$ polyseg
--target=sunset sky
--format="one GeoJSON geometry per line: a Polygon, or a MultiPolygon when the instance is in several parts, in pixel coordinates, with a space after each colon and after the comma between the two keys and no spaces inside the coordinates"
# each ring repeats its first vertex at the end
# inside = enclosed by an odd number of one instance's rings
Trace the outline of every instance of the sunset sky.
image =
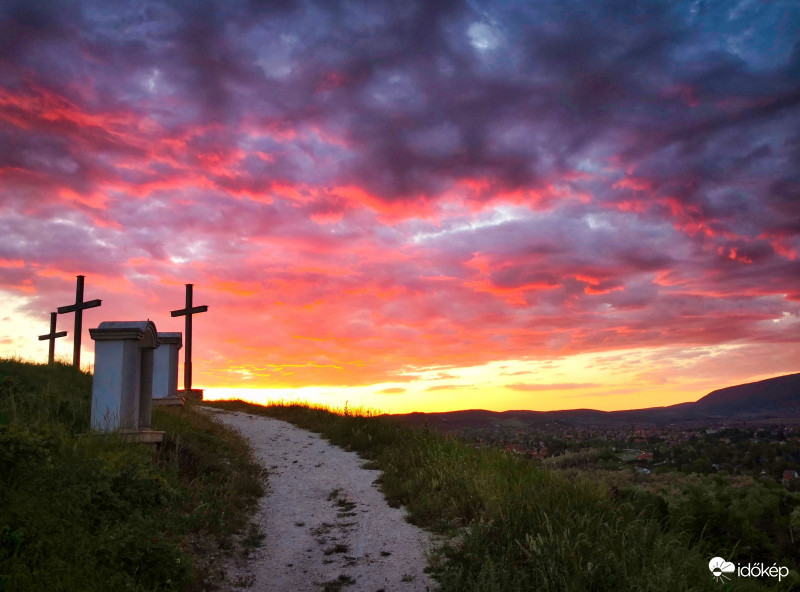
{"type": "MultiPolygon", "coordinates": [[[[95,348],[87,330],[105,320],[153,320],[160,331],[182,331],[184,322],[168,313],[183,307],[184,283],[195,283],[195,303],[210,310],[194,318],[194,384],[212,397],[284,398],[401,412],[477,408],[494,409],[640,408],[695,400],[715,388],[800,371],[800,5],[793,1],[589,2],[414,2],[201,2],[25,1],[0,4],[0,354],[46,362],[49,313],[74,301],[76,274],[86,275],[86,299],[103,299],[103,305],[84,312],[83,359],[90,366],[95,348]]],[[[58,318],[57,357],[71,359],[73,314],[58,318]]]]}

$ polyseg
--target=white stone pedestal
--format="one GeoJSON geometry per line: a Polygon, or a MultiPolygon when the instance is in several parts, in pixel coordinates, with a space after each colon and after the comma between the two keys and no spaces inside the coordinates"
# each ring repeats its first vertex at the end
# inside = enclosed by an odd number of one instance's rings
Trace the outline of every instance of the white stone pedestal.
{"type": "Polygon", "coordinates": [[[151,321],[125,322],[114,321],[101,323],[98,327],[89,331],[95,343],[95,366],[93,382],[91,428],[103,432],[118,431],[127,433],[147,431],[152,433],[151,426],[154,352],[159,345],[156,327],[151,321]]]}
{"type": "Polygon", "coordinates": [[[153,379],[153,393],[154,404],[169,404],[168,399],[176,401],[172,404],[181,404],[184,400],[177,394],[179,350],[182,346],[182,334],[178,332],[159,332],[158,337],[159,345],[154,354],[153,379]]]}

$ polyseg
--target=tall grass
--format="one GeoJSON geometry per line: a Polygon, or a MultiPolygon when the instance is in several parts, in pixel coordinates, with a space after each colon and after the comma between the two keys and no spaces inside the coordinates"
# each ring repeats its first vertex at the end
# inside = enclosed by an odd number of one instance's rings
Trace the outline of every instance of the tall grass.
{"type": "Polygon", "coordinates": [[[0,359],[0,591],[28,591],[203,590],[211,579],[215,556],[245,524],[250,511],[263,491],[259,469],[252,460],[246,443],[238,434],[191,409],[154,409],[153,426],[166,431],[166,441],[159,446],[133,445],[112,436],[88,436],[92,376],[60,363],[47,366],[0,359]]]}
{"type": "MultiPolygon", "coordinates": [[[[530,463],[496,449],[476,449],[459,440],[420,429],[410,429],[382,418],[297,405],[256,406],[240,402],[214,402],[216,407],[272,416],[318,432],[335,444],[355,450],[384,472],[379,483],[389,503],[405,505],[411,522],[452,537],[440,554],[432,559],[432,575],[439,581],[442,592],[603,591],[721,590],[726,588],[713,580],[707,562],[722,550],[707,548],[702,541],[693,541],[680,523],[670,524],[647,499],[620,499],[608,486],[586,477],[542,470],[530,463]]],[[[738,578],[735,590],[765,590],[775,582],[738,578]]],[[[787,590],[799,584],[796,576],[773,587],[787,590]]]]}
{"type": "Polygon", "coordinates": [[[77,433],[88,429],[90,418],[92,374],[77,370],[73,366],[58,362],[50,365],[44,365],[12,359],[0,359],[0,425],[12,422],[32,426],[57,425],[70,432],[77,433]]]}

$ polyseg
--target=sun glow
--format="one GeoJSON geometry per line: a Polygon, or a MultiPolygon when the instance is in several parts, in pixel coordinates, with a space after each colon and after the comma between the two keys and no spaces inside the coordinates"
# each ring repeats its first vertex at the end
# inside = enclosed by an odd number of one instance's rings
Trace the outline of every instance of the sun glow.
{"type": "Polygon", "coordinates": [[[363,407],[388,413],[435,412],[469,409],[505,410],[522,409],[545,411],[580,408],[588,408],[608,411],[663,406],[696,400],[723,384],[713,375],[700,380],[692,375],[742,353],[735,345],[681,350],[673,348],[635,349],[560,357],[544,360],[508,360],[464,368],[446,367],[407,369],[399,381],[362,386],[340,387],[260,388],[206,388],[205,397],[210,400],[240,399],[259,404],[267,404],[271,401],[304,402],[335,407],[363,407]]]}

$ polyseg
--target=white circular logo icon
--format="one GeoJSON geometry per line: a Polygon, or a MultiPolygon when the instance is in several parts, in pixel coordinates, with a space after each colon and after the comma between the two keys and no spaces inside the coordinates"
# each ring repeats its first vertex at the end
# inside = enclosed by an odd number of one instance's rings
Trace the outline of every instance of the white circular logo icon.
{"type": "Polygon", "coordinates": [[[709,569],[716,580],[720,581],[724,579],[726,580],[730,579],[726,574],[735,572],[735,567],[733,563],[725,561],[722,557],[715,557],[709,561],[709,569]]]}

